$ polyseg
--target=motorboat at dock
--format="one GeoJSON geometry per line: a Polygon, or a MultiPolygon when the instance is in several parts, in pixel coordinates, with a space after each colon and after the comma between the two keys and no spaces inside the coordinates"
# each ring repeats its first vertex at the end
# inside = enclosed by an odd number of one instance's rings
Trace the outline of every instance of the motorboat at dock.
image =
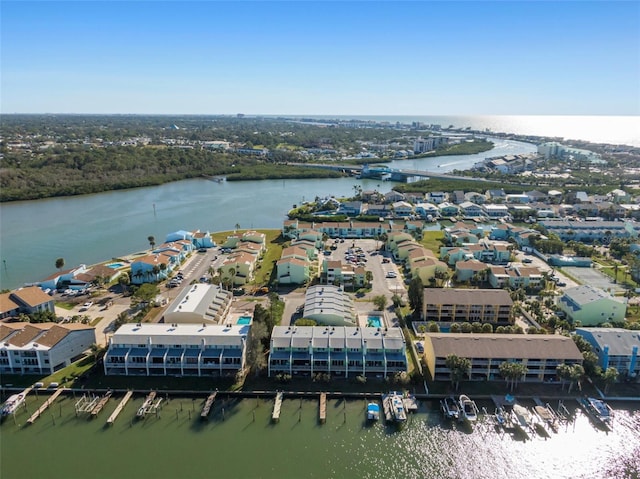
{"type": "Polygon", "coordinates": [[[367,420],[372,421],[378,421],[380,416],[380,407],[378,403],[376,402],[369,402],[367,405],[367,420]]]}
{"type": "Polygon", "coordinates": [[[456,400],[453,396],[449,396],[441,400],[441,408],[444,416],[448,419],[459,419],[460,413],[460,406],[456,400]]]}
{"type": "Polygon", "coordinates": [[[463,394],[459,398],[460,414],[459,418],[466,421],[473,422],[477,421],[478,415],[478,409],[474,401],[473,401],[467,396],[463,394]]]}
{"type": "Polygon", "coordinates": [[[16,412],[19,407],[24,403],[25,399],[25,394],[21,393],[19,394],[15,394],[10,396],[4,404],[0,412],[1,417],[5,417],[12,414],[16,412]]]}
{"type": "Polygon", "coordinates": [[[403,398],[403,394],[393,391],[382,397],[386,421],[392,421],[399,426],[403,426],[407,420],[407,412],[404,405],[403,398]]]}
{"type": "Polygon", "coordinates": [[[612,428],[613,412],[610,406],[605,402],[599,399],[591,397],[580,398],[579,402],[587,413],[598,423],[608,428],[612,428]]]}

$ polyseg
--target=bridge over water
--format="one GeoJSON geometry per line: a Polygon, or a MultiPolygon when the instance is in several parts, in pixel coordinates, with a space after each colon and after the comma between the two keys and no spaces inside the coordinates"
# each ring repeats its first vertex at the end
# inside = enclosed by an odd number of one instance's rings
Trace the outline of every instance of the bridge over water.
{"type": "Polygon", "coordinates": [[[461,180],[485,182],[489,181],[484,178],[480,178],[454,175],[447,173],[433,171],[405,169],[398,169],[380,166],[337,164],[297,163],[289,163],[290,165],[306,167],[327,169],[360,175],[364,178],[373,178],[393,181],[408,182],[410,178],[422,179],[439,178],[454,180],[461,180]]]}

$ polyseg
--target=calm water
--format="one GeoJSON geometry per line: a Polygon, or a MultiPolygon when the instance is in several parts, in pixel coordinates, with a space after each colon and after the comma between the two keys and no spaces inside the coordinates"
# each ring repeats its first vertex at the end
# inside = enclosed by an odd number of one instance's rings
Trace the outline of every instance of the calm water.
{"type": "Polygon", "coordinates": [[[457,128],[470,128],[483,131],[487,129],[493,132],[508,133],[554,137],[583,140],[596,143],[619,144],[640,146],[640,116],[573,116],[551,115],[490,116],[359,116],[304,116],[308,118],[341,119],[347,120],[352,119],[395,122],[405,123],[420,122],[427,124],[438,124],[445,128],[451,125],[457,128]]]}
{"type": "MultiPolygon", "coordinates": [[[[75,416],[73,396],[58,400],[33,426],[22,426],[29,414],[23,410],[1,426],[0,475],[3,479],[33,478],[68,479],[87,477],[88,470],[96,478],[232,478],[377,478],[464,479],[469,478],[504,479],[625,478],[623,466],[638,466],[640,413],[618,408],[614,433],[606,433],[593,427],[586,416],[578,415],[575,423],[546,438],[534,434],[530,439],[498,433],[487,424],[473,429],[443,423],[430,402],[423,404],[404,431],[396,432],[379,423],[369,427],[364,423],[365,401],[329,401],[326,424],[318,425],[318,401],[284,400],[280,423],[270,424],[272,401],[251,399],[216,403],[208,422],[200,422],[198,415],[203,399],[173,399],[164,405],[158,418],[152,416],[138,423],[132,419],[143,400],[142,396],[133,398],[111,428],[105,428],[104,423],[121,398],[111,399],[96,421],[75,416]]],[[[29,413],[44,399],[31,396],[28,402],[29,413]]]]}
{"type": "MultiPolygon", "coordinates": [[[[217,183],[201,179],[181,181],[159,186],[73,197],[0,204],[1,235],[0,240],[0,289],[20,287],[27,282],[39,281],[55,272],[55,260],[60,257],[64,258],[67,266],[95,263],[148,248],[147,236],[154,235],[158,244],[168,233],[179,229],[219,231],[233,229],[237,222],[243,228],[280,228],[287,212],[298,202],[328,195],[353,196],[355,185],[386,192],[390,190],[394,183],[342,178],[338,179],[276,180],[217,183]]],[[[519,142],[496,140],[496,147],[491,151],[474,155],[452,156],[402,162],[390,162],[392,167],[442,171],[467,168],[486,157],[511,153],[525,153],[536,149],[533,145],[519,142]]]]}

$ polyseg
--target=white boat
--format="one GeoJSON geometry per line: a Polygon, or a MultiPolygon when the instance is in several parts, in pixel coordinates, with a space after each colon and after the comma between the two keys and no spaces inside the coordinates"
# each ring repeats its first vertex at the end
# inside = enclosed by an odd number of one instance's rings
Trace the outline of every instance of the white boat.
{"type": "Polygon", "coordinates": [[[441,401],[442,410],[445,417],[449,419],[458,419],[460,414],[460,408],[457,402],[454,397],[450,396],[445,398],[441,401]]]}
{"type": "Polygon", "coordinates": [[[552,431],[557,432],[558,430],[558,419],[556,415],[548,404],[544,406],[542,405],[535,405],[534,409],[539,418],[547,424],[552,431]]]}
{"type": "Polygon", "coordinates": [[[380,407],[378,403],[375,402],[371,402],[367,404],[367,420],[371,421],[375,421],[379,420],[380,412],[380,407]]]}
{"type": "Polygon", "coordinates": [[[391,392],[383,397],[383,405],[385,410],[385,414],[388,420],[393,420],[396,424],[401,425],[405,423],[407,419],[407,414],[404,406],[402,394],[397,392],[391,392]]]}
{"type": "Polygon", "coordinates": [[[477,420],[478,409],[474,401],[464,394],[459,397],[460,413],[460,417],[466,421],[473,422],[477,420]]]}
{"type": "Polygon", "coordinates": [[[584,408],[593,418],[604,426],[611,427],[613,416],[613,411],[607,403],[599,399],[591,397],[583,398],[580,401],[584,408]]]}
{"type": "Polygon", "coordinates": [[[5,403],[2,408],[0,415],[3,417],[7,416],[16,412],[19,407],[24,403],[25,399],[25,395],[21,393],[19,394],[15,394],[10,396],[5,403]]]}
{"type": "Polygon", "coordinates": [[[513,407],[513,415],[515,418],[515,424],[521,428],[525,432],[529,430],[533,427],[533,418],[531,412],[526,408],[516,403],[513,407]]]}

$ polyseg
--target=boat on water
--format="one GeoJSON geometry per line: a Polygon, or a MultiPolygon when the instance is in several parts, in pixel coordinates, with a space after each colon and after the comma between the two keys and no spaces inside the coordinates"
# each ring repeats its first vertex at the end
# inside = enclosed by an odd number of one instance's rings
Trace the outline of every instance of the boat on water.
{"type": "Polygon", "coordinates": [[[374,402],[371,402],[367,404],[367,420],[372,421],[378,421],[380,416],[380,407],[378,403],[374,402]]]}
{"type": "Polygon", "coordinates": [[[407,413],[404,405],[402,393],[394,392],[392,391],[383,397],[383,405],[385,410],[385,414],[388,420],[391,420],[401,427],[407,421],[407,413]]]}
{"type": "Polygon", "coordinates": [[[508,421],[507,420],[507,414],[503,408],[499,407],[495,409],[493,417],[494,417],[495,425],[499,427],[506,427],[508,421]]]}
{"type": "Polygon", "coordinates": [[[143,404],[139,409],[136,415],[139,419],[140,418],[144,417],[147,412],[148,412],[152,405],[156,395],[156,391],[151,391],[147,396],[143,404]]]}
{"type": "Polygon", "coordinates": [[[554,432],[558,432],[558,419],[555,413],[548,404],[544,406],[542,405],[537,405],[534,407],[534,411],[543,422],[554,432]]]}
{"type": "Polygon", "coordinates": [[[478,417],[478,409],[474,401],[464,394],[459,397],[460,413],[460,419],[462,419],[471,422],[475,422],[478,417]]]}
{"type": "Polygon", "coordinates": [[[460,411],[460,407],[458,403],[453,396],[445,397],[441,402],[441,407],[445,418],[450,419],[459,419],[460,411]]]}
{"type": "Polygon", "coordinates": [[[1,417],[5,417],[12,414],[16,412],[19,407],[24,403],[25,399],[25,395],[22,393],[16,394],[10,396],[4,404],[0,413],[1,417]]]}
{"type": "Polygon", "coordinates": [[[611,427],[613,418],[613,412],[610,406],[605,402],[599,399],[591,397],[580,398],[580,402],[587,413],[598,422],[607,427],[611,427]]]}
{"type": "Polygon", "coordinates": [[[515,419],[514,423],[524,431],[531,430],[534,424],[533,419],[532,413],[528,409],[518,404],[513,405],[513,415],[515,419]]]}

